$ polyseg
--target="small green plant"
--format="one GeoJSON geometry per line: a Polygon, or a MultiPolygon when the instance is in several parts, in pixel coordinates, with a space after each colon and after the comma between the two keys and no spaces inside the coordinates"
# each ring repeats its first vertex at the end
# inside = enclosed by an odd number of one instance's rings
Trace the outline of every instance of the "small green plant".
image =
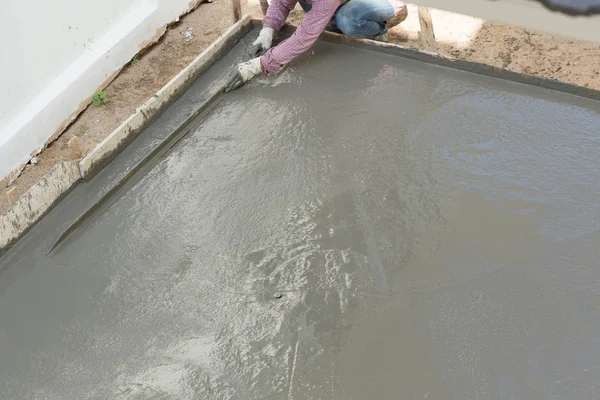
{"type": "Polygon", "coordinates": [[[131,61],[131,65],[134,66],[138,64],[138,59],[136,54],[132,59],[131,61]]]}
{"type": "Polygon", "coordinates": [[[97,94],[93,96],[93,104],[97,106],[101,105],[101,104],[109,102],[109,99],[107,95],[104,91],[102,91],[97,94]]]}

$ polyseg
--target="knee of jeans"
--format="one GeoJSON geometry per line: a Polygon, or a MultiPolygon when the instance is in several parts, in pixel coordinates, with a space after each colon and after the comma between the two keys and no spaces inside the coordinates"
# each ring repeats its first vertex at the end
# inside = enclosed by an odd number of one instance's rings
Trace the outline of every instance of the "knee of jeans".
{"type": "Polygon", "coordinates": [[[363,20],[365,19],[357,18],[352,15],[346,15],[347,13],[338,12],[335,18],[337,27],[347,36],[353,36],[353,35],[361,32],[364,28],[367,21],[363,20]]]}

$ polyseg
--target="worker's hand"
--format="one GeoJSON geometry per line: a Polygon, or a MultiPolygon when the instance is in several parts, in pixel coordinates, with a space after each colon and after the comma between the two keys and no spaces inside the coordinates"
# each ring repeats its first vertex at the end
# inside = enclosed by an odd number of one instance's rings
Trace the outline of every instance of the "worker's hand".
{"type": "Polygon", "coordinates": [[[250,51],[252,57],[257,57],[263,55],[266,50],[270,49],[272,44],[274,34],[274,30],[271,28],[263,28],[260,32],[258,38],[254,41],[250,51]]]}
{"type": "Polygon", "coordinates": [[[225,93],[235,89],[239,88],[255,76],[263,72],[262,71],[260,60],[260,57],[256,57],[247,62],[241,63],[237,66],[232,73],[228,83],[225,88],[225,93]]]}

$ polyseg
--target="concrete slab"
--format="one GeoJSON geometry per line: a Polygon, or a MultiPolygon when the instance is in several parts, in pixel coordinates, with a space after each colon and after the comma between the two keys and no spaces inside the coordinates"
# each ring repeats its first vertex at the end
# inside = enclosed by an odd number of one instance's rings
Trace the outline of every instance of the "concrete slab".
{"type": "MultiPolygon", "coordinates": [[[[0,261],[0,321],[12,321],[12,327],[0,324],[0,348],[12,348],[0,361],[0,398],[178,399],[379,398],[491,399],[596,398],[600,355],[598,306],[600,185],[599,107],[597,101],[353,47],[322,42],[282,74],[261,79],[221,99],[210,111],[190,122],[178,111],[189,98],[201,98],[208,84],[200,80],[112,163],[89,182],[85,192],[105,193],[165,126],[186,126],[160,149],[96,208],[49,258],[45,251],[68,214],[74,221],[90,202],[76,189],[0,261]]],[[[212,81],[218,81],[227,71],[216,66],[212,81]]]]}

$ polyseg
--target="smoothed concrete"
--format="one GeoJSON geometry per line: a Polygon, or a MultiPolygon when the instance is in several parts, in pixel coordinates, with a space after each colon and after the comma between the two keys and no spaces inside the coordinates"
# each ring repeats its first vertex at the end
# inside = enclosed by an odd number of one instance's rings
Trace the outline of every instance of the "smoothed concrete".
{"type": "MultiPolygon", "coordinates": [[[[190,133],[101,207],[51,258],[43,255],[58,222],[80,210],[81,193],[73,192],[0,261],[0,398],[160,399],[386,399],[421,398],[444,399],[585,399],[598,397],[600,266],[599,236],[600,112],[596,101],[344,46],[321,43],[284,73],[264,78],[224,97],[217,108],[188,127],[190,133]]],[[[203,89],[201,80],[126,150],[142,149],[172,121],[203,89]]],[[[127,161],[121,157],[88,183],[88,191],[103,188],[127,161]]]]}

